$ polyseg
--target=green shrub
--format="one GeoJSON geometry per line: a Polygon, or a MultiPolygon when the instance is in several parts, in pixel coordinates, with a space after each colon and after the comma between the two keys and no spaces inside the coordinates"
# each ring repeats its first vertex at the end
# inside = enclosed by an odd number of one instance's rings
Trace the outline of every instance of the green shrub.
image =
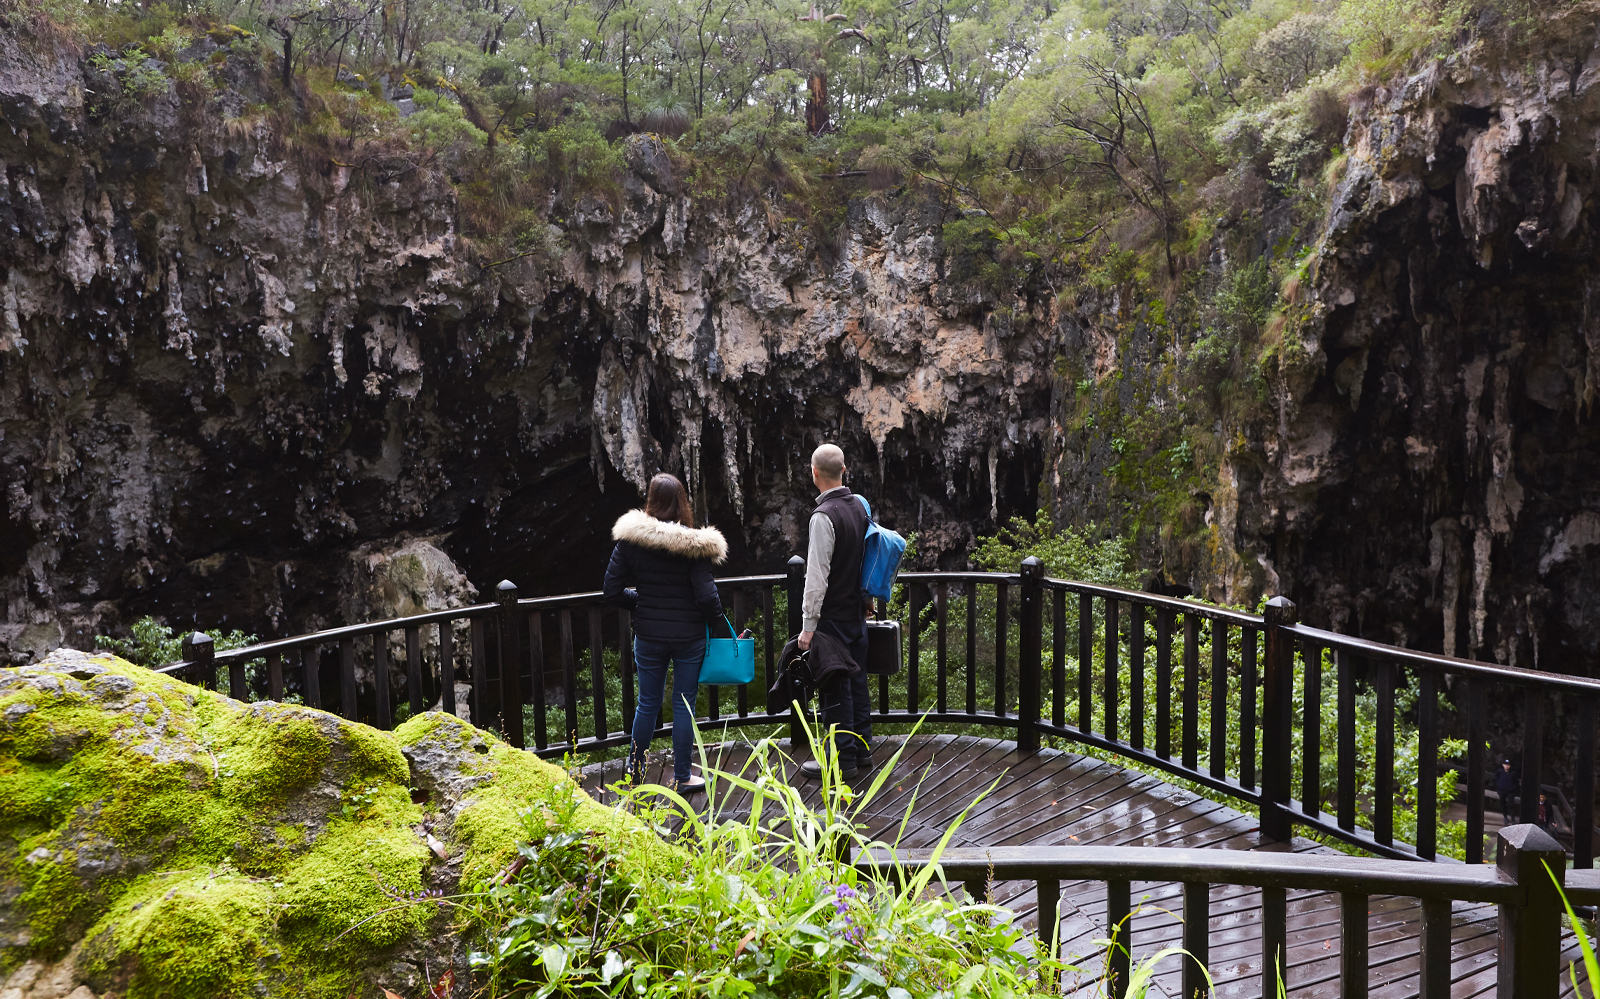
{"type": "MultiPolygon", "coordinates": [[[[106,650],[140,666],[153,670],[182,660],[183,635],[175,635],[172,628],[147,615],[133,623],[130,637],[121,639],[105,635],[95,635],[96,648],[106,650]]],[[[257,644],[258,636],[235,629],[231,631],[211,630],[204,633],[213,639],[215,653],[257,644]]],[[[226,694],[230,693],[227,671],[220,671],[217,689],[226,694]]],[[[253,685],[260,665],[252,662],[247,668],[247,685],[253,685]]],[[[241,691],[239,699],[248,699],[241,691]]]]}
{"type": "Polygon", "coordinates": [[[1015,573],[1023,559],[1034,555],[1044,562],[1046,576],[1116,587],[1137,586],[1141,574],[1131,568],[1132,546],[1128,539],[1114,536],[1097,541],[1093,539],[1093,529],[1056,528],[1047,510],[1041,509],[1032,523],[1017,517],[994,534],[979,540],[971,555],[972,564],[979,569],[1015,573]]]}
{"type": "MultiPolygon", "coordinates": [[[[152,669],[181,661],[183,635],[174,635],[173,629],[150,616],[146,616],[133,623],[130,638],[120,639],[104,635],[95,636],[96,647],[109,651],[137,665],[152,669]]],[[[249,646],[259,641],[257,636],[236,629],[228,632],[213,630],[204,632],[214,640],[214,651],[219,652],[249,646]]]]}
{"type": "MultiPolygon", "coordinates": [[[[488,996],[699,996],[738,997],[820,996],[883,999],[1054,996],[1067,971],[1091,977],[1095,970],[1034,950],[1013,914],[1000,906],[934,889],[939,868],[931,865],[914,874],[888,867],[871,876],[855,871],[846,858],[869,852],[892,859],[896,843],[874,840],[865,833],[864,811],[885,786],[898,758],[883,766],[868,788],[844,786],[834,760],[828,758],[820,803],[814,808],[784,774],[791,764],[771,738],[759,741],[738,773],[706,768],[709,801],[720,802],[724,792],[749,801],[747,814],[703,816],[666,788],[620,786],[627,808],[637,810],[659,829],[676,828],[683,855],[680,867],[649,877],[635,858],[614,841],[569,831],[576,793],[561,785],[525,814],[521,862],[503,882],[460,900],[488,996]]],[[[944,850],[973,806],[969,805],[947,828],[936,850],[944,850]]],[[[1146,981],[1155,962],[1178,952],[1165,949],[1144,961],[1135,980],[1146,981]]]]}

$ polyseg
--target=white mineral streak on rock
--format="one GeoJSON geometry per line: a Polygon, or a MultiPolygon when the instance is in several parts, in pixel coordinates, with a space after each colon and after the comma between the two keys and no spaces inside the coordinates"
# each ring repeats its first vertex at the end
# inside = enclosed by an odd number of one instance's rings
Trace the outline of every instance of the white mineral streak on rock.
{"type": "Polygon", "coordinates": [[[1462,369],[1462,382],[1468,403],[1465,424],[1465,437],[1468,461],[1476,458],[1481,436],[1480,411],[1480,401],[1484,385],[1484,376],[1487,366],[1488,357],[1477,357],[1462,369]]]}
{"type": "Polygon", "coordinates": [[[1491,576],[1492,534],[1489,527],[1479,526],[1475,533],[1473,543],[1473,587],[1468,656],[1475,658],[1484,644],[1485,628],[1488,616],[1487,593],[1491,576]]]}
{"type": "Polygon", "coordinates": [[[182,349],[188,359],[194,359],[194,337],[185,312],[181,278],[178,263],[175,259],[169,262],[165,281],[166,297],[163,313],[167,335],[166,346],[170,349],[182,349]]]}
{"type": "Polygon", "coordinates": [[[990,517],[991,521],[998,522],[998,455],[997,451],[991,448],[988,453],[988,465],[989,487],[991,500],[990,517]]]}
{"type": "Polygon", "coordinates": [[[266,268],[264,260],[258,259],[254,271],[256,284],[262,300],[260,315],[262,322],[257,331],[265,345],[286,357],[290,356],[292,343],[292,315],[295,310],[295,305],[284,283],[266,268]]]}
{"type": "Polygon", "coordinates": [[[25,314],[22,310],[22,302],[18,294],[18,286],[23,280],[19,272],[14,270],[8,274],[6,282],[0,289],[0,352],[21,351],[29,342],[23,337],[20,323],[25,314]]]}
{"type": "Polygon", "coordinates": [[[81,221],[74,226],[63,250],[62,267],[63,271],[76,290],[81,291],[96,275],[100,269],[100,261],[95,248],[93,237],[86,225],[81,221]]]}
{"type": "Polygon", "coordinates": [[[1520,511],[1523,503],[1524,491],[1515,474],[1512,428],[1508,413],[1507,391],[1509,382],[1509,371],[1504,365],[1496,366],[1494,377],[1493,423],[1490,434],[1491,475],[1487,485],[1486,506],[1492,528],[1497,535],[1507,535],[1511,533],[1512,522],[1520,511]]]}
{"type": "MultiPolygon", "coordinates": [[[[636,360],[632,374],[618,363],[613,345],[607,344],[603,351],[594,393],[593,418],[595,429],[613,466],[643,495],[654,472],[647,464],[643,433],[646,416],[645,393],[648,389],[648,375],[641,359],[636,360]]],[[[604,475],[601,469],[600,480],[603,489],[604,475]]]]}
{"type": "Polygon", "coordinates": [[[722,447],[724,462],[724,478],[730,493],[729,499],[734,507],[737,518],[742,522],[744,518],[744,498],[738,456],[738,426],[736,413],[732,419],[723,418],[717,421],[722,433],[722,447]]]}
{"type": "Polygon", "coordinates": [[[189,171],[186,177],[187,193],[192,197],[209,192],[209,185],[207,171],[199,150],[197,146],[191,147],[189,161],[189,171]]]}
{"type": "Polygon", "coordinates": [[[1539,572],[1541,576],[1546,575],[1557,564],[1578,556],[1583,549],[1600,543],[1600,513],[1585,511],[1573,517],[1551,541],[1549,547],[1540,559],[1539,572]]]}
{"type": "Polygon", "coordinates": [[[1459,644],[1459,633],[1462,611],[1461,607],[1463,574],[1463,524],[1455,518],[1443,518],[1435,525],[1441,548],[1441,595],[1444,635],[1443,649],[1446,655],[1456,655],[1459,644]]]}
{"type": "Polygon", "coordinates": [[[393,316],[381,312],[367,318],[363,341],[367,351],[370,368],[368,379],[368,395],[378,396],[383,386],[392,383],[394,394],[401,398],[415,398],[422,385],[422,370],[420,348],[416,333],[406,328],[404,312],[398,312],[393,316]]]}

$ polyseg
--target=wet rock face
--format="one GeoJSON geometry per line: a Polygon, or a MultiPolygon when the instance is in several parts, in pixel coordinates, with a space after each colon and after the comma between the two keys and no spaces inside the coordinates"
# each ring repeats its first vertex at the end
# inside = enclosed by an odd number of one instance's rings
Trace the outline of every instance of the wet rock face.
{"type": "Polygon", "coordinates": [[[991,322],[994,301],[944,283],[937,215],[922,205],[883,197],[854,202],[837,252],[822,252],[805,228],[758,201],[706,205],[685,194],[659,141],[631,138],[623,196],[554,207],[556,255],[480,267],[463,242],[448,176],[395,155],[347,168],[313,149],[292,147],[262,118],[238,117],[253,101],[259,65],[237,42],[207,56],[224,62],[231,87],[196,107],[170,88],[112,116],[97,102],[117,81],[89,60],[35,38],[0,38],[0,100],[14,129],[0,143],[0,596],[0,654],[20,662],[152,612],[174,623],[285,634],[341,623],[372,600],[342,597],[369,556],[423,537],[480,590],[508,576],[532,594],[597,586],[613,521],[657,469],[678,472],[734,544],[733,569],[772,571],[800,545],[811,498],[805,459],[824,438],[843,442],[853,478],[895,527],[921,531],[930,557],[959,558],[974,531],[1035,505],[1056,323],[1047,306],[1012,302],[1009,323],[991,322]]]}
{"type": "Polygon", "coordinates": [[[1300,359],[1285,365],[1281,388],[1254,447],[1236,453],[1223,473],[1244,484],[1237,492],[1236,530],[1223,540],[1246,562],[1266,565],[1320,625],[1471,657],[1592,676],[1600,650],[1600,563],[1592,557],[1600,540],[1600,428],[1593,408],[1600,389],[1600,274],[1596,268],[1595,150],[1600,143],[1600,53],[1592,24],[1577,25],[1531,63],[1473,57],[1439,67],[1392,92],[1380,88],[1350,126],[1348,163],[1334,193],[1313,276],[1315,321],[1299,330],[1300,359]]]}

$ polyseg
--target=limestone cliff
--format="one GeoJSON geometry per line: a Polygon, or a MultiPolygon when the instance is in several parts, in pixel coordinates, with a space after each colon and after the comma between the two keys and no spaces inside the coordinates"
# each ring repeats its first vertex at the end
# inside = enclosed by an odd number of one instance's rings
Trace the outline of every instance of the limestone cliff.
{"type": "Polygon", "coordinates": [[[202,99],[170,80],[132,95],[132,66],[43,37],[0,36],[0,337],[0,649],[21,660],[144,614],[281,635],[327,625],[358,609],[328,598],[380,557],[422,538],[481,588],[509,576],[530,592],[581,589],[598,583],[610,523],[658,468],[679,472],[734,545],[734,569],[773,572],[799,544],[810,497],[805,455],[823,439],[841,439],[852,459],[854,483],[870,493],[890,524],[921,532],[928,557],[962,553],[974,530],[1034,506],[1056,331],[1049,303],[1005,302],[1003,323],[985,294],[945,283],[938,208],[906,196],[855,199],[834,247],[760,198],[697,199],[675,180],[667,150],[651,136],[631,138],[620,194],[548,206],[553,225],[540,253],[491,261],[464,236],[448,165],[394,148],[348,164],[302,143],[291,122],[256,105],[259,58],[249,41],[208,41],[203,56],[228,86],[202,99]]]}
{"type": "MultiPolygon", "coordinates": [[[[1282,591],[1301,603],[1314,624],[1416,647],[1564,672],[1593,673],[1600,650],[1600,563],[1593,557],[1600,540],[1600,428],[1593,409],[1600,386],[1600,272],[1597,268],[1597,152],[1600,148],[1600,54],[1591,12],[1576,4],[1564,17],[1539,28],[1537,43],[1506,47],[1494,33],[1417,75],[1355,94],[1342,157],[1329,164],[1323,210],[1306,211],[1307,199],[1258,194],[1244,204],[1254,223],[1224,217],[1202,264],[1214,284],[1255,255],[1286,261],[1277,317],[1255,345],[1262,380],[1205,412],[1188,433],[1209,460],[1204,475],[1192,475],[1159,552],[1169,581],[1214,598],[1243,601],[1282,591]]],[[[1198,329],[1165,344],[1148,313],[1096,300],[1075,317],[1077,352],[1094,377],[1123,376],[1158,409],[1182,404],[1155,384],[1172,357],[1200,366],[1198,329]]],[[[1118,513],[1114,440],[1127,424],[1086,426],[1063,419],[1050,455],[1058,497],[1090,496],[1089,516],[1118,513]]],[[[1219,180],[1243,189],[1252,178],[1219,180]]]]}

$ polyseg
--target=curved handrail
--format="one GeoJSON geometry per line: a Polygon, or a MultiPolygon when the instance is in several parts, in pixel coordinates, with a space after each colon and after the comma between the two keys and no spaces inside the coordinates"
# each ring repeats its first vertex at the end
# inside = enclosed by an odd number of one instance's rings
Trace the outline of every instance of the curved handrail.
{"type": "Polygon", "coordinates": [[[1331,648],[1344,649],[1372,658],[1381,659],[1400,664],[1524,686],[1537,685],[1566,692],[1600,696],[1600,680],[1465,659],[1385,644],[1303,625],[1297,624],[1285,628],[1286,632],[1306,642],[1331,648]]]}
{"type": "MultiPolygon", "coordinates": [[[[1263,829],[1305,825],[1393,859],[1434,859],[1432,829],[1438,817],[1430,791],[1415,800],[1427,820],[1417,848],[1395,841],[1380,816],[1370,817],[1375,833],[1358,827],[1350,799],[1331,815],[1321,805],[1354,797],[1353,748],[1341,731],[1353,723],[1354,698],[1339,697],[1338,750],[1320,735],[1320,722],[1306,713],[1304,731],[1318,734],[1310,749],[1290,749],[1291,702],[1267,702],[1273,683],[1304,686],[1305,699],[1321,701],[1323,658],[1297,666],[1295,649],[1341,650],[1356,659],[1389,664],[1391,685],[1402,666],[1420,669],[1423,682],[1444,673],[1468,680],[1469,769],[1483,763],[1484,715],[1470,696],[1498,683],[1530,694],[1526,725],[1543,724],[1538,697],[1564,695],[1579,697],[1577,785],[1593,785],[1595,733],[1600,681],[1401,648],[1197,601],[1042,575],[1031,561],[1019,572],[906,572],[898,578],[907,599],[886,609],[899,618],[916,611],[916,625],[902,628],[910,665],[897,680],[879,679],[871,715],[876,724],[930,722],[1006,730],[1026,749],[1049,735],[1120,755],[1263,809],[1263,829]],[[928,599],[934,587],[959,587],[966,596],[994,586],[998,599],[967,603],[964,622],[949,600],[928,599]],[[1246,721],[1214,712],[1205,732],[1196,723],[1207,704],[1232,690],[1246,721]],[[1290,803],[1287,782],[1294,767],[1317,774],[1312,793],[1290,803]],[[1133,617],[1107,612],[1123,606],[1142,607],[1153,633],[1128,628],[1133,617]],[[1337,768],[1339,793],[1315,791],[1330,774],[1324,756],[1337,768]],[[1204,630],[1170,626],[1176,618],[1211,621],[1204,630]],[[951,629],[964,637],[965,649],[947,647],[951,629]],[[1238,756],[1225,749],[1230,732],[1237,736],[1238,756]],[[1145,732],[1146,713],[1154,707],[1155,729],[1145,732]]],[[[627,731],[611,730],[617,710],[634,711],[629,612],[607,605],[598,590],[432,611],[273,640],[161,667],[168,674],[196,670],[202,683],[214,682],[218,667],[243,686],[246,663],[267,660],[271,696],[286,692],[284,652],[339,646],[337,703],[386,725],[391,717],[388,670],[381,682],[360,663],[389,660],[384,634],[407,632],[406,651],[389,668],[403,671],[411,708],[442,668],[421,661],[449,657],[456,683],[467,682],[487,724],[505,723],[507,738],[522,745],[521,711],[531,712],[530,746],[545,756],[625,746],[627,731]],[[502,682],[501,662],[509,651],[521,665],[502,682]],[[623,664],[621,701],[606,667],[623,664]],[[470,642],[451,626],[471,621],[470,642]],[[434,625],[440,630],[424,644],[417,633],[434,625]]],[[[758,661],[773,670],[777,647],[798,624],[802,579],[793,560],[785,572],[720,578],[719,588],[767,590],[747,611],[764,624],[758,661]],[[774,590],[790,590],[787,621],[775,620],[774,590]]],[[[705,725],[789,724],[794,738],[800,729],[788,706],[774,712],[748,684],[732,689],[736,703],[725,708],[712,687],[705,725]]],[[[288,665],[315,706],[334,674],[334,661],[313,667],[328,681],[304,673],[319,659],[309,653],[288,665]]],[[[1469,779],[1469,841],[1483,826],[1484,793],[1469,779]]],[[[1594,824],[1590,795],[1574,794],[1573,826],[1585,830],[1594,824]]],[[[1440,738],[1439,710],[1423,706],[1417,724],[1440,738]]],[[[1392,744],[1375,750],[1391,767],[1365,760],[1379,774],[1392,773],[1392,744]]],[[[1573,838],[1577,863],[1590,863],[1588,836],[1573,838]]],[[[1532,738],[1528,773],[1540,777],[1539,738],[1532,738]]],[[[454,710],[453,689],[439,696],[454,710]]],[[[1346,676],[1346,656],[1331,668],[1346,676]]]]}
{"type": "MultiPolygon", "coordinates": [[[[1536,684],[1567,692],[1600,695],[1600,680],[1454,657],[1391,645],[1299,624],[1284,629],[1299,639],[1325,647],[1346,649],[1363,655],[1409,665],[1522,685],[1536,684]]],[[[215,653],[214,661],[219,665],[264,658],[271,653],[333,643],[344,639],[493,615],[501,608],[497,603],[482,603],[309,632],[215,653]]],[[[1230,608],[1152,593],[1046,576],[1040,583],[1046,589],[1061,590],[1095,598],[1111,599],[1256,629],[1264,627],[1264,618],[1230,608]]],[[[1023,577],[1017,573],[958,571],[901,572],[897,580],[902,584],[970,583],[1018,585],[1023,577]]],[[[600,590],[517,599],[517,607],[529,610],[547,610],[604,603],[600,590]]],[[[779,586],[788,579],[781,573],[717,578],[718,587],[779,586]]],[[[184,660],[160,667],[157,672],[174,672],[192,665],[184,660]]]]}
{"type": "Polygon", "coordinates": [[[1088,596],[1114,599],[1170,611],[1176,614],[1192,615],[1210,620],[1224,621],[1246,627],[1261,627],[1264,622],[1262,617],[1230,608],[1200,603],[1180,598],[1089,583],[1047,577],[1042,582],[1046,588],[1059,589],[1088,596]]]}
{"type": "MultiPolygon", "coordinates": [[[[414,615],[340,627],[262,642],[249,646],[214,653],[213,661],[219,665],[262,659],[271,653],[302,649],[308,646],[328,644],[345,639],[423,626],[485,616],[498,610],[498,605],[491,603],[422,613],[414,615]]],[[[185,660],[156,669],[161,673],[171,673],[193,665],[185,660]]]]}

